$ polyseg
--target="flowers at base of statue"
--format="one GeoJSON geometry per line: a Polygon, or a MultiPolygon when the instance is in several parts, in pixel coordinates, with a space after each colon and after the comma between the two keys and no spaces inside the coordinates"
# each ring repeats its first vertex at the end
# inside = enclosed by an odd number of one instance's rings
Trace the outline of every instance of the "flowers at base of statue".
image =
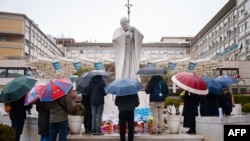
{"type": "Polygon", "coordinates": [[[74,105],[72,109],[68,114],[71,115],[76,115],[85,116],[86,114],[86,109],[84,109],[83,105],[78,103],[74,105]]]}
{"type": "Polygon", "coordinates": [[[137,127],[138,126],[138,122],[136,121],[134,121],[134,127],[137,127]]]}
{"type": "Polygon", "coordinates": [[[112,133],[113,127],[113,122],[110,120],[105,120],[107,121],[102,121],[102,125],[101,128],[103,132],[103,133],[110,134],[112,133]]]}
{"type": "Polygon", "coordinates": [[[153,125],[153,117],[151,115],[149,118],[148,125],[148,129],[151,129],[153,125]]]}
{"type": "Polygon", "coordinates": [[[152,127],[152,117],[150,121],[150,118],[148,121],[142,120],[144,121],[135,121],[134,126],[135,124],[135,132],[138,133],[145,133],[149,132],[152,127]]]}

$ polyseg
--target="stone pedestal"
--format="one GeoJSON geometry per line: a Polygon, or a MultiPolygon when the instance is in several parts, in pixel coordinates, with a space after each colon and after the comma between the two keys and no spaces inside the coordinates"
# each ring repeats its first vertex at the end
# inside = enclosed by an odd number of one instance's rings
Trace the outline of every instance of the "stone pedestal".
{"type": "Polygon", "coordinates": [[[205,140],[203,141],[223,141],[224,139],[223,135],[224,131],[224,125],[243,125],[250,124],[250,114],[245,114],[247,115],[235,115],[223,117],[222,118],[218,117],[206,116],[200,117],[196,117],[196,130],[197,134],[202,135],[203,135],[205,140]]]}

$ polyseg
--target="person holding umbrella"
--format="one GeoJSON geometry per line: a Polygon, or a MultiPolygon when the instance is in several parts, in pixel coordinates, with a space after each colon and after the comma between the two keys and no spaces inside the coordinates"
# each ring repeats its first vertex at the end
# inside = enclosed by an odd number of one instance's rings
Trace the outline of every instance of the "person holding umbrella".
{"type": "Polygon", "coordinates": [[[173,82],[174,83],[186,91],[183,97],[184,105],[182,114],[184,118],[183,127],[187,127],[190,128],[189,131],[186,132],[189,134],[196,134],[196,123],[195,119],[197,115],[198,117],[198,108],[200,95],[207,95],[208,93],[208,88],[206,82],[199,76],[194,73],[188,72],[182,72],[175,74],[171,79],[173,82]]]}
{"type": "Polygon", "coordinates": [[[224,93],[221,97],[222,105],[222,110],[224,115],[226,116],[230,116],[232,111],[233,105],[232,98],[232,94],[229,90],[228,88],[223,88],[224,93]]]}
{"type": "Polygon", "coordinates": [[[84,132],[88,134],[91,133],[92,129],[92,118],[91,113],[92,115],[91,110],[91,104],[90,99],[91,101],[90,97],[90,93],[89,95],[87,91],[83,92],[82,93],[82,100],[81,102],[84,107],[86,110],[86,115],[84,117],[84,121],[83,121],[85,130],[86,131],[84,132]]]}
{"type": "Polygon", "coordinates": [[[221,105],[220,96],[222,95],[218,95],[211,92],[209,92],[207,96],[206,94],[205,101],[205,116],[219,116],[219,110],[218,110],[221,105]]]}
{"type": "Polygon", "coordinates": [[[137,93],[135,94],[128,95],[122,96],[116,96],[115,101],[115,105],[118,106],[119,113],[119,117],[120,133],[120,141],[125,141],[125,138],[126,124],[128,125],[128,141],[133,141],[134,135],[134,113],[135,107],[139,106],[139,98],[137,93]]]}
{"type": "Polygon", "coordinates": [[[139,106],[139,102],[138,91],[142,90],[143,86],[142,85],[137,79],[129,78],[120,78],[122,79],[117,79],[108,84],[105,88],[106,93],[111,94],[116,96],[115,99],[115,105],[118,106],[119,114],[120,137],[120,141],[125,141],[126,127],[126,123],[128,126],[128,141],[133,141],[134,135],[134,113],[135,107],[139,106]]]}
{"type": "Polygon", "coordinates": [[[25,106],[24,103],[25,99],[25,95],[23,96],[19,99],[16,101],[14,101],[10,102],[10,107],[11,107],[9,115],[11,122],[11,126],[15,131],[15,141],[20,141],[20,137],[23,131],[23,127],[24,127],[25,120],[27,117],[26,113],[27,109],[31,109],[32,107],[32,105],[25,106]]]}
{"type": "Polygon", "coordinates": [[[51,102],[48,102],[48,106],[50,113],[49,137],[49,141],[56,141],[57,137],[58,134],[59,136],[59,140],[61,141],[65,141],[67,140],[68,128],[68,112],[72,110],[73,106],[74,105],[76,104],[75,100],[76,96],[76,94],[72,86],[68,93],[51,102]]]}
{"type": "Polygon", "coordinates": [[[25,96],[28,91],[30,91],[37,81],[37,80],[32,77],[28,76],[20,76],[7,83],[7,84],[3,89],[0,96],[1,96],[1,100],[5,103],[10,103],[10,110],[9,115],[11,122],[11,127],[15,130],[16,138],[15,136],[15,141],[20,141],[20,137],[23,131],[24,124],[27,117],[26,113],[27,109],[31,109],[32,107],[32,105],[25,106],[24,104],[25,102],[25,96]]]}
{"type": "Polygon", "coordinates": [[[150,95],[149,99],[150,101],[149,105],[153,116],[153,123],[152,134],[156,134],[157,133],[161,134],[163,132],[164,128],[164,117],[162,116],[164,109],[164,102],[166,97],[168,93],[168,87],[161,76],[159,75],[154,75],[149,82],[146,87],[145,92],[150,95]]]}
{"type": "Polygon", "coordinates": [[[185,133],[192,134],[196,134],[196,121],[195,119],[197,115],[198,117],[198,111],[199,99],[199,95],[197,94],[192,93],[187,91],[185,91],[185,93],[183,97],[184,104],[183,108],[183,112],[182,114],[184,118],[183,123],[183,127],[187,127],[190,129],[185,133]]]}
{"type": "Polygon", "coordinates": [[[106,83],[105,82],[102,78],[102,75],[95,75],[91,80],[89,84],[88,91],[88,92],[90,96],[90,100],[92,116],[92,125],[91,123],[92,129],[92,134],[95,135],[103,135],[102,131],[101,133],[102,116],[104,108],[104,98],[107,94],[104,89],[106,87],[106,83]]]}
{"type": "Polygon", "coordinates": [[[36,102],[36,110],[38,113],[38,133],[41,137],[40,136],[40,141],[49,141],[49,124],[50,112],[48,108],[47,109],[47,105],[46,102],[42,102],[38,99],[36,102]]]}

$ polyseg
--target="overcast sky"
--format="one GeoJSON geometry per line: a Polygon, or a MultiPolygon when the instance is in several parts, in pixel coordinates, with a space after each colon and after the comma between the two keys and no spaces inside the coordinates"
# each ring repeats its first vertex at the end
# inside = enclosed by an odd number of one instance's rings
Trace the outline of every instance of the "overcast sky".
{"type": "MultiPolygon", "coordinates": [[[[0,0],[0,11],[18,13],[24,14],[34,21],[45,34],[50,34],[55,37],[73,38],[78,42],[88,41],[91,42],[112,42],[113,31],[119,26],[120,18],[128,16],[127,12],[128,10],[125,5],[128,1],[128,0],[0,0]]],[[[138,29],[144,34],[144,43],[151,42],[159,42],[163,36],[195,36],[228,1],[229,0],[129,0],[129,1],[132,6],[130,10],[130,23],[138,29]]]]}

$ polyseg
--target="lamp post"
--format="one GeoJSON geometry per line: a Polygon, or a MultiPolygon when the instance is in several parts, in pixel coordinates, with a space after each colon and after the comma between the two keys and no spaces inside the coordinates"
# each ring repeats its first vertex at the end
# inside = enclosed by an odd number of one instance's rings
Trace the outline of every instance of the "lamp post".
{"type": "Polygon", "coordinates": [[[130,23],[130,9],[133,5],[129,3],[129,0],[127,0],[127,4],[125,6],[127,7],[128,11],[128,19],[130,23]]]}

